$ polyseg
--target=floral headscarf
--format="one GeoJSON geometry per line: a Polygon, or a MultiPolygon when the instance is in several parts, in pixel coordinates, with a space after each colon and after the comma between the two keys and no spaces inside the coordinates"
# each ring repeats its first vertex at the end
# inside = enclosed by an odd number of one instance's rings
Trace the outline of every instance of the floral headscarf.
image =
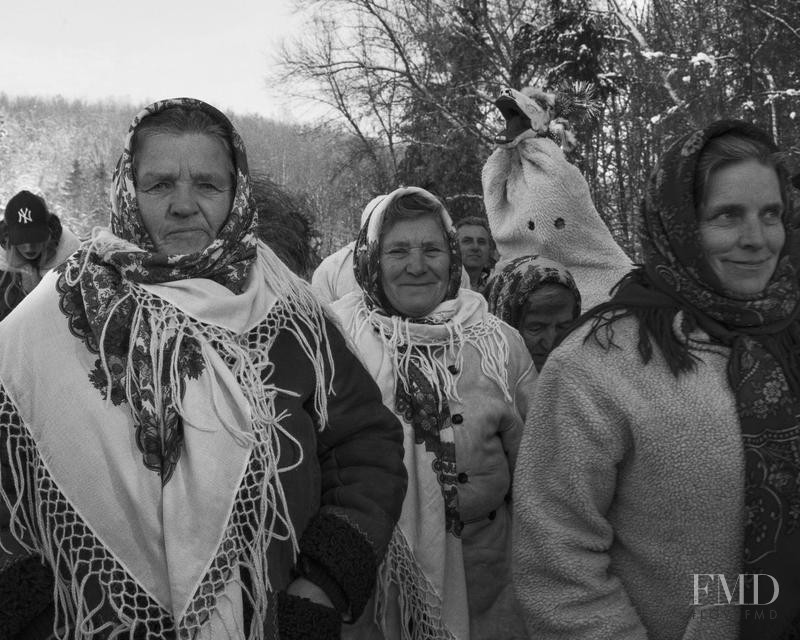
{"type": "MultiPolygon", "coordinates": [[[[392,307],[383,289],[380,259],[380,243],[386,209],[390,203],[402,196],[417,194],[438,203],[438,199],[428,191],[417,187],[402,187],[380,198],[373,199],[368,206],[372,205],[372,211],[365,210],[366,223],[363,223],[354,247],[354,268],[356,280],[363,291],[366,304],[370,310],[375,309],[387,316],[403,315],[392,307]]],[[[444,300],[456,299],[460,287],[462,265],[457,235],[450,217],[443,206],[440,220],[447,242],[450,256],[449,281],[444,300]]]]}
{"type": "MultiPolygon", "coordinates": [[[[724,293],[717,277],[709,267],[701,247],[694,190],[697,165],[702,151],[712,138],[728,133],[738,133],[762,142],[777,151],[772,139],[760,129],[748,123],[737,121],[718,121],[706,128],[687,134],[673,144],[662,157],[648,184],[642,209],[644,226],[642,237],[645,269],[650,279],[661,289],[682,300],[691,307],[728,326],[741,328],[762,326],[790,317],[800,301],[796,267],[792,264],[789,253],[791,232],[789,215],[784,216],[786,239],[780,260],[769,284],[760,294],[749,299],[734,298],[724,293]]],[[[785,179],[783,199],[788,212],[791,208],[791,185],[785,179]]]]}
{"type": "Polygon", "coordinates": [[[528,298],[532,293],[546,285],[553,284],[564,286],[572,295],[575,301],[573,320],[580,315],[581,297],[573,278],[566,267],[557,262],[538,255],[529,255],[516,258],[507,263],[503,268],[490,279],[484,294],[488,302],[489,311],[513,327],[519,328],[523,311],[528,298]]]}
{"type": "Polygon", "coordinates": [[[255,256],[257,216],[255,207],[251,206],[251,194],[246,154],[243,142],[226,116],[212,106],[198,100],[186,98],[158,101],[137,114],[130,127],[113,178],[111,230],[114,235],[145,251],[118,251],[108,257],[122,276],[136,282],[154,283],[200,277],[214,280],[234,291],[240,290],[255,256]],[[233,151],[233,161],[236,173],[236,185],[231,211],[214,241],[201,252],[179,256],[170,256],[156,252],[153,242],[145,228],[140,213],[136,196],[132,149],[133,137],[142,120],[171,107],[183,107],[204,111],[225,128],[228,133],[233,151]]]}
{"type": "Polygon", "coordinates": [[[151,346],[154,339],[164,339],[166,344],[162,357],[166,363],[175,361],[180,380],[198,376],[204,370],[198,342],[188,337],[180,337],[177,330],[166,338],[153,335],[151,317],[162,316],[167,306],[156,300],[144,307],[131,292],[137,286],[194,278],[206,278],[223,285],[235,293],[240,293],[256,257],[256,209],[252,206],[246,156],[243,143],[226,116],[210,105],[195,99],[177,98],[154,103],[138,114],[132,122],[113,179],[111,234],[103,230],[97,231],[92,241],[69,259],[62,268],[57,285],[61,297],[60,306],[67,317],[72,333],[83,339],[88,349],[99,356],[89,377],[95,387],[116,404],[129,401],[137,426],[137,443],[141,449],[146,467],[160,474],[164,484],[168,481],[180,454],[182,439],[182,425],[177,405],[183,387],[174,380],[154,380],[151,346]],[[135,131],[144,118],[172,107],[198,109],[207,113],[228,132],[233,151],[236,183],[231,210],[216,238],[202,251],[186,255],[168,255],[157,252],[140,216],[135,188],[131,145],[135,131]],[[133,370],[138,380],[124,380],[133,370]],[[144,320],[133,322],[138,313],[144,320]],[[162,437],[160,424],[165,425],[162,437]]]}

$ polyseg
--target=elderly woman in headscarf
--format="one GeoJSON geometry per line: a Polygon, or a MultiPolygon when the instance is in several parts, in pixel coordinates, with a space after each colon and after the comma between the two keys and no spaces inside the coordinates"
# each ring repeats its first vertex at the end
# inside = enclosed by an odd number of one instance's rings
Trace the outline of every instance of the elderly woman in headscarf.
{"type": "MultiPolygon", "coordinates": [[[[325,638],[338,638],[341,621],[358,617],[368,598],[402,504],[405,485],[401,427],[382,403],[378,389],[302,281],[291,273],[257,237],[245,152],[239,136],[223,113],[204,103],[186,98],[156,102],[135,117],[115,173],[111,224],[38,287],[0,327],[0,534],[2,565],[8,565],[8,552],[39,553],[54,576],[55,616],[48,629],[59,638],[325,638]]],[[[32,638],[22,621],[16,622],[19,637],[32,638]]]]}
{"type": "Polygon", "coordinates": [[[383,393],[384,402],[402,421],[405,437],[405,462],[409,476],[409,487],[399,523],[379,575],[375,606],[368,608],[351,638],[446,638],[450,639],[525,638],[511,588],[509,559],[510,543],[510,511],[507,503],[518,445],[527,408],[527,397],[537,375],[519,333],[488,312],[484,297],[460,286],[462,271],[457,236],[445,207],[430,193],[414,186],[395,190],[376,203],[361,231],[355,245],[355,271],[362,291],[349,294],[332,305],[383,393]]]}
{"type": "Polygon", "coordinates": [[[487,299],[489,311],[519,331],[538,371],[542,368],[550,352],[580,314],[581,308],[581,297],[574,280],[568,270],[559,263],[537,255],[514,258],[489,280],[484,294],[487,299]]]}
{"type": "Polygon", "coordinates": [[[798,271],[788,247],[791,202],[786,171],[771,137],[757,127],[740,121],[720,121],[682,136],[666,150],[648,184],[642,211],[644,265],[622,281],[611,301],[590,311],[584,323],[552,353],[539,378],[518,460],[515,482],[515,587],[525,609],[527,625],[542,639],[759,640],[798,637],[800,630],[800,348],[798,271]]]}

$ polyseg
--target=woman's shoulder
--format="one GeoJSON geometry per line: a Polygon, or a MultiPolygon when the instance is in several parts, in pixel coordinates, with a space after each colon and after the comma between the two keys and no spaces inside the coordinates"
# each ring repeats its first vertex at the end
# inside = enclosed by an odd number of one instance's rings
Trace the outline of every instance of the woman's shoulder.
{"type": "Polygon", "coordinates": [[[362,298],[362,292],[359,288],[359,290],[349,292],[337,300],[333,301],[330,305],[331,309],[339,316],[350,315],[354,314],[362,298]]]}
{"type": "Polygon", "coordinates": [[[640,322],[635,316],[614,315],[610,313],[596,318],[590,318],[584,321],[571,332],[562,342],[558,348],[561,353],[568,354],[578,358],[593,357],[606,358],[608,353],[636,351],[638,345],[640,322]]]}
{"type": "MultiPolygon", "coordinates": [[[[596,323],[594,319],[587,320],[576,328],[550,353],[542,373],[549,368],[551,373],[557,371],[560,378],[566,376],[578,381],[597,380],[602,387],[608,379],[620,380],[629,376],[636,377],[643,375],[645,366],[638,348],[640,323],[636,317],[603,317],[596,323]]],[[[654,344],[654,354],[648,365],[647,375],[660,375],[662,370],[668,370],[654,344]]]]}
{"type": "MultiPolygon", "coordinates": [[[[618,312],[610,312],[605,315],[588,319],[570,333],[548,358],[578,370],[615,370],[624,375],[660,374],[671,370],[654,336],[646,328],[643,337],[641,320],[635,316],[618,312]],[[647,363],[643,361],[642,351],[651,353],[647,363]],[[642,350],[640,343],[644,337],[647,343],[642,350]]],[[[662,328],[669,333],[662,337],[662,341],[672,341],[685,346],[698,365],[709,364],[720,356],[720,362],[726,359],[727,347],[713,343],[691,318],[682,311],[677,311],[662,328]]]]}
{"type": "Polygon", "coordinates": [[[329,305],[332,320],[341,328],[342,332],[352,338],[357,339],[357,333],[363,333],[357,330],[359,326],[363,325],[368,312],[363,300],[362,290],[358,289],[350,292],[329,305]]]}

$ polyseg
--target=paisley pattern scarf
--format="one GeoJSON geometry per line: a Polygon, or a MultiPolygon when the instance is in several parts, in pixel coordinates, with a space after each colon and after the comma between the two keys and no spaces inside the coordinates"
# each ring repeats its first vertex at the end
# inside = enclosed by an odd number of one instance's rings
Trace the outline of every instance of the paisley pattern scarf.
{"type": "Polygon", "coordinates": [[[516,258],[505,264],[503,268],[490,279],[484,292],[489,307],[489,311],[511,326],[519,328],[524,307],[529,295],[544,286],[550,284],[562,285],[569,290],[575,300],[574,319],[580,314],[581,297],[573,278],[566,267],[557,262],[538,255],[529,255],[516,258]]]}
{"type": "Polygon", "coordinates": [[[113,177],[111,232],[101,231],[62,267],[57,285],[62,312],[67,316],[71,332],[85,342],[87,348],[98,356],[89,378],[102,395],[115,404],[127,401],[133,410],[137,429],[136,438],[145,466],[160,475],[164,485],[168,482],[180,454],[183,437],[183,428],[178,407],[186,378],[202,374],[203,362],[197,342],[176,329],[180,318],[164,319],[169,305],[156,299],[144,305],[136,295],[137,286],[195,278],[206,278],[221,284],[234,293],[241,293],[256,256],[256,211],[251,202],[247,162],[243,143],[227,117],[210,105],[187,97],[155,102],[138,114],[131,125],[113,177]],[[171,106],[205,111],[228,132],[233,151],[236,182],[231,211],[215,239],[203,251],[186,255],[168,255],[157,252],[140,216],[135,190],[132,151],[133,136],[142,120],[171,106]],[[155,356],[151,344],[163,345],[155,356]]]}
{"type": "MultiPolygon", "coordinates": [[[[745,504],[747,510],[743,574],[772,574],[780,583],[780,598],[769,607],[777,613],[773,621],[763,607],[749,613],[742,607],[741,639],[800,637],[800,455],[800,339],[798,270],[789,251],[791,244],[790,215],[784,215],[786,240],[772,279],[761,293],[749,296],[735,296],[725,291],[705,260],[700,241],[695,198],[695,175],[700,154],[710,139],[728,133],[738,133],[763,142],[778,151],[768,135],[751,124],[737,121],[718,121],[704,129],[684,134],[665,152],[648,185],[642,209],[644,265],[623,281],[612,301],[598,308],[592,315],[613,309],[637,316],[655,339],[676,376],[694,365],[673,339],[658,335],[659,317],[670,323],[679,309],[716,342],[729,346],[728,381],[735,398],[745,453],[745,504]]],[[[639,349],[647,361],[649,339],[641,327],[639,349]]],[[[785,209],[791,212],[791,194],[788,180],[783,176],[785,209]]]]}

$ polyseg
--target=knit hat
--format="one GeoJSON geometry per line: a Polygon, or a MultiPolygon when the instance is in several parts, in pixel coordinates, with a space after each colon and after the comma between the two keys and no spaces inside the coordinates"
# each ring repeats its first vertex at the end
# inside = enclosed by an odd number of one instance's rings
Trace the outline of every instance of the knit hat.
{"type": "Polygon", "coordinates": [[[5,210],[5,221],[8,231],[8,241],[10,245],[31,244],[46,242],[49,236],[48,219],[50,215],[43,199],[24,189],[18,193],[9,200],[5,210]]]}

